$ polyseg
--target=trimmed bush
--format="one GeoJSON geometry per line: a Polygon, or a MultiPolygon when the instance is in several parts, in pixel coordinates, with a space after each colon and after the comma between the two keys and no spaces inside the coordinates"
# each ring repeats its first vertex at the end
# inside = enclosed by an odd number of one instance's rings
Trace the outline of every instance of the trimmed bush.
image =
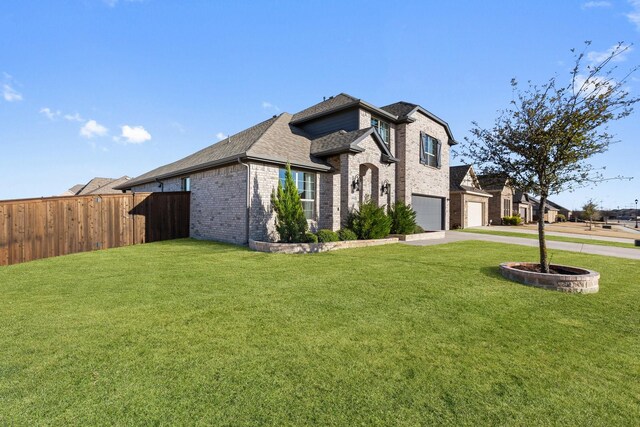
{"type": "Polygon", "coordinates": [[[413,233],[415,234],[424,233],[425,231],[421,226],[417,225],[415,225],[413,233]]]}
{"type": "Polygon", "coordinates": [[[281,242],[287,243],[306,242],[305,232],[307,232],[308,226],[304,213],[297,187],[292,175],[289,163],[286,164],[285,183],[284,188],[279,180],[277,190],[272,191],[271,200],[276,216],[275,226],[280,238],[281,242]]]}
{"type": "Polygon", "coordinates": [[[328,229],[322,229],[317,232],[318,241],[322,243],[329,242],[335,242],[340,240],[338,234],[338,233],[328,229]]]}
{"type": "Polygon", "coordinates": [[[318,236],[315,234],[311,232],[306,232],[305,235],[306,243],[318,243],[318,236]]]}
{"type": "Polygon", "coordinates": [[[388,215],[391,220],[391,233],[396,234],[401,234],[405,235],[414,233],[416,225],[416,212],[408,205],[403,201],[396,201],[389,209],[388,215]]]}
{"type": "Polygon", "coordinates": [[[503,224],[506,225],[511,225],[516,226],[521,224],[522,223],[522,219],[519,214],[518,214],[511,216],[503,217],[503,224]]]}
{"type": "Polygon", "coordinates": [[[368,200],[361,204],[359,209],[353,211],[348,220],[348,228],[352,229],[360,239],[364,240],[371,239],[377,239],[386,237],[390,234],[391,228],[391,218],[385,214],[384,207],[378,207],[372,200],[368,200]]]}
{"type": "Polygon", "coordinates": [[[338,236],[341,241],[346,241],[357,240],[357,236],[355,232],[354,233],[351,229],[345,228],[338,230],[338,236]]]}
{"type": "Polygon", "coordinates": [[[557,214],[556,219],[557,222],[566,222],[566,216],[563,214],[557,214]]]}

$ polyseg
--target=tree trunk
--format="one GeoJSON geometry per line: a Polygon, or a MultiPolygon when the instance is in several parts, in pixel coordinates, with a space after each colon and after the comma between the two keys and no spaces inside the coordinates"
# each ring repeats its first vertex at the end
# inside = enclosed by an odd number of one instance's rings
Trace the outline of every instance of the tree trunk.
{"type": "Polygon", "coordinates": [[[547,197],[541,195],[538,208],[538,233],[539,241],[540,263],[541,272],[545,273],[549,273],[549,263],[547,255],[546,239],[545,235],[545,231],[544,214],[547,197]]]}

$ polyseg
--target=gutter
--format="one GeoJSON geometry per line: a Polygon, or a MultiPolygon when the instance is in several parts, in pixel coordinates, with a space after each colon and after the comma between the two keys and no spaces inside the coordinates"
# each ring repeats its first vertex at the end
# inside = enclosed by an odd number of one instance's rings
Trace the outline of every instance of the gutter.
{"type": "Polygon", "coordinates": [[[249,243],[250,237],[250,210],[251,206],[250,193],[250,165],[242,162],[241,157],[238,157],[237,160],[238,163],[246,168],[247,173],[246,178],[246,230],[247,244],[249,243]]]}

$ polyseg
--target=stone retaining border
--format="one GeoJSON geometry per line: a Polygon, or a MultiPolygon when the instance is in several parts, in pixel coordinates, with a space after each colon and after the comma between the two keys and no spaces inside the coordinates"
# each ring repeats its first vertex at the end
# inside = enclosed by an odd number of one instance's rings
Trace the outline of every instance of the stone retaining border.
{"type": "Polygon", "coordinates": [[[271,253],[298,254],[305,253],[316,253],[342,249],[375,246],[387,244],[398,243],[399,240],[396,236],[391,238],[364,240],[359,240],[319,243],[275,243],[260,241],[249,240],[249,248],[256,251],[271,253]]]}
{"type": "Polygon", "coordinates": [[[388,237],[395,237],[402,241],[409,241],[426,240],[443,239],[445,236],[445,231],[430,231],[432,232],[427,232],[405,235],[393,234],[388,237]]]}
{"type": "Polygon", "coordinates": [[[508,262],[500,264],[500,269],[502,276],[510,280],[526,285],[546,289],[572,293],[596,293],[599,289],[599,282],[600,274],[595,271],[575,267],[560,265],[551,265],[550,267],[556,267],[577,273],[568,275],[533,272],[513,268],[522,265],[532,265],[536,263],[518,262],[508,262]]]}

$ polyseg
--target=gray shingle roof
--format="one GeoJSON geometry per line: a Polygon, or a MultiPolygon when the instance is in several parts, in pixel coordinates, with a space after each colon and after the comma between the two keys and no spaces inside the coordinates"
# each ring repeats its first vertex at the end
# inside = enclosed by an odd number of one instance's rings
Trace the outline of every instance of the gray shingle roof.
{"type": "Polygon", "coordinates": [[[164,179],[233,162],[240,158],[250,158],[284,163],[288,161],[295,166],[323,170],[330,170],[329,166],[321,160],[310,155],[310,141],[302,131],[290,125],[291,115],[287,113],[283,113],[240,132],[175,162],[162,166],[128,181],[117,188],[122,189],[154,181],[156,179],[164,179]]]}
{"type": "Polygon", "coordinates": [[[311,117],[341,108],[346,107],[349,105],[354,105],[358,104],[360,100],[347,94],[341,93],[340,94],[329,98],[321,102],[294,114],[292,120],[294,122],[307,119],[311,117]]]}
{"type": "Polygon", "coordinates": [[[320,156],[352,150],[357,148],[353,146],[363,135],[371,133],[371,128],[366,128],[348,132],[343,130],[332,133],[313,140],[311,143],[311,150],[312,154],[320,156]]]}
{"type": "Polygon", "coordinates": [[[501,191],[507,184],[507,178],[503,176],[497,175],[476,175],[479,181],[482,188],[487,191],[501,191]]]}
{"type": "Polygon", "coordinates": [[[381,107],[381,109],[399,117],[405,117],[414,110],[418,107],[418,105],[402,101],[381,107]]]}
{"type": "Polygon", "coordinates": [[[117,179],[113,179],[109,182],[96,189],[86,192],[81,193],[83,194],[119,194],[123,191],[114,188],[125,183],[132,178],[125,176],[121,177],[117,179]]]}

